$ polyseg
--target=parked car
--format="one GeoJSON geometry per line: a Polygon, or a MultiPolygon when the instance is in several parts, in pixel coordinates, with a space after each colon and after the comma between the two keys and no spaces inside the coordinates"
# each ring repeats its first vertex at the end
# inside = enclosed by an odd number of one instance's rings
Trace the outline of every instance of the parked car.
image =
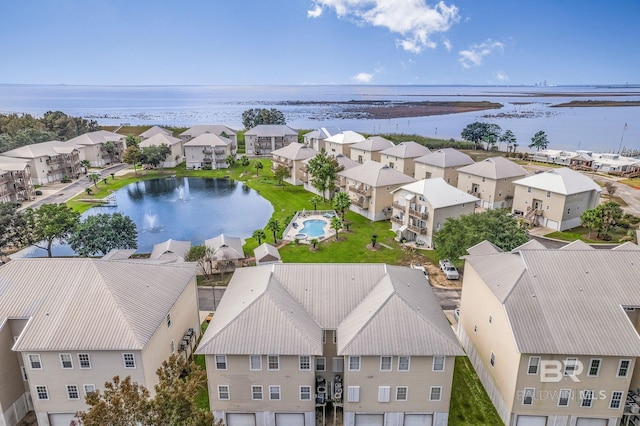
{"type": "Polygon", "coordinates": [[[440,268],[443,272],[444,273],[446,278],[450,280],[458,280],[459,278],[459,273],[456,267],[447,259],[443,259],[439,261],[440,268]]]}

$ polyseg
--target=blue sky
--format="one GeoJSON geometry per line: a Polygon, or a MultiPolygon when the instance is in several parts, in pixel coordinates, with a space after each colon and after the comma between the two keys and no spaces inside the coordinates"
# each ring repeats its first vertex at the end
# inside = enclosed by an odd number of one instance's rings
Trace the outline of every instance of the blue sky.
{"type": "Polygon", "coordinates": [[[0,2],[0,83],[164,85],[178,84],[215,85],[306,84],[539,84],[640,84],[640,0],[561,0],[457,0],[437,3],[420,0],[172,0],[21,0],[0,2]]]}

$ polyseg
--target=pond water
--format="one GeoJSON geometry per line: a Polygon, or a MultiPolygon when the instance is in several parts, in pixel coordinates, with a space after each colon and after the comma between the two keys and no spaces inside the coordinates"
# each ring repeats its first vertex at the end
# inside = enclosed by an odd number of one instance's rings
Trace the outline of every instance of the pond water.
{"type": "MultiPolygon", "coordinates": [[[[191,241],[193,245],[202,245],[206,239],[216,237],[222,233],[232,236],[246,238],[251,236],[254,230],[263,228],[273,213],[273,207],[255,191],[247,187],[243,183],[227,179],[183,178],[164,178],[137,182],[122,188],[114,193],[117,207],[95,207],[84,213],[82,218],[99,213],[110,213],[119,212],[130,217],[136,223],[138,232],[138,253],[151,253],[153,245],[169,239],[191,241]]],[[[46,256],[46,251],[31,247],[11,257],[35,257],[46,256]]],[[[54,257],[75,255],[69,246],[57,244],[53,252],[54,257]]]]}

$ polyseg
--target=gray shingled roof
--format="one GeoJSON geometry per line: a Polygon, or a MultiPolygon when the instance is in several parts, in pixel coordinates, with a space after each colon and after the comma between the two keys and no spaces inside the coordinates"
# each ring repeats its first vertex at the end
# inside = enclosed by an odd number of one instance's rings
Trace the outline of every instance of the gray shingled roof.
{"type": "Polygon", "coordinates": [[[602,356],[640,356],[640,337],[623,309],[627,306],[640,308],[640,294],[636,284],[640,271],[640,252],[636,250],[521,250],[517,254],[509,253],[481,256],[469,256],[465,259],[474,269],[504,305],[519,353],[564,354],[602,356]]]}
{"type": "Polygon", "coordinates": [[[421,157],[430,153],[431,151],[425,146],[417,143],[413,141],[405,141],[407,142],[402,142],[390,148],[380,151],[381,154],[387,155],[394,156],[398,158],[416,158],[421,157]]]}
{"type": "Polygon", "coordinates": [[[211,324],[204,335],[197,352],[207,354],[299,354],[322,355],[322,329],[337,329],[338,355],[369,355],[392,354],[419,355],[463,355],[462,351],[450,327],[421,272],[407,268],[377,264],[275,264],[236,270],[211,324]]]}
{"type": "Polygon", "coordinates": [[[143,349],[178,298],[195,275],[195,267],[171,267],[96,259],[27,258],[15,259],[0,267],[0,323],[9,318],[26,318],[30,320],[14,346],[17,351],[101,350],[138,350],[143,349]]]}
{"type": "Polygon", "coordinates": [[[414,160],[415,162],[434,166],[441,168],[446,168],[463,166],[475,163],[472,158],[466,154],[459,151],[453,148],[444,148],[419,157],[414,160]]]}
{"type": "Polygon", "coordinates": [[[477,176],[486,177],[492,179],[499,179],[523,176],[527,175],[527,171],[518,164],[503,157],[493,157],[460,168],[458,169],[459,173],[467,173],[477,176]]]}
{"type": "Polygon", "coordinates": [[[429,179],[424,179],[404,185],[393,192],[406,191],[416,194],[422,195],[433,208],[443,208],[468,203],[475,203],[479,199],[469,194],[468,193],[450,185],[441,178],[433,178],[429,179]]]}
{"type": "Polygon", "coordinates": [[[559,194],[568,195],[591,191],[601,192],[600,186],[594,182],[591,178],[569,168],[564,167],[546,171],[542,173],[539,173],[514,181],[514,184],[530,187],[559,194]]]}
{"type": "Polygon", "coordinates": [[[403,184],[416,181],[415,179],[396,170],[378,162],[369,160],[357,166],[339,172],[339,175],[368,185],[372,187],[377,187],[389,185],[403,184]]]}

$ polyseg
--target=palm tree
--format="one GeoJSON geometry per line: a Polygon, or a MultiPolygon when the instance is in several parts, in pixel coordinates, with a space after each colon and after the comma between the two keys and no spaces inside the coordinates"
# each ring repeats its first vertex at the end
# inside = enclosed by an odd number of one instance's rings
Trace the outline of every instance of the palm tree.
{"type": "Polygon", "coordinates": [[[89,168],[91,164],[90,161],[85,159],[80,162],[80,166],[84,169],[84,173],[87,174],[88,172],[88,168],[89,168]]]}
{"type": "Polygon", "coordinates": [[[314,205],[314,210],[317,210],[317,204],[318,204],[322,201],[322,197],[321,197],[318,195],[314,195],[310,197],[309,202],[314,205]]]}
{"type": "Polygon", "coordinates": [[[264,231],[265,230],[259,229],[257,230],[255,230],[252,235],[253,238],[258,240],[258,245],[261,245],[261,241],[264,239],[266,239],[266,235],[264,231]]]}
{"type": "Polygon", "coordinates": [[[88,179],[97,187],[97,182],[101,179],[100,175],[96,173],[93,173],[88,175],[88,179]]]}
{"type": "Polygon", "coordinates": [[[254,166],[256,169],[256,174],[259,175],[259,170],[263,168],[263,165],[261,161],[256,161],[254,165],[254,166]]]}
{"type": "Polygon", "coordinates": [[[344,220],[345,214],[345,209],[349,208],[351,204],[350,197],[344,192],[338,192],[335,196],[333,200],[333,208],[341,212],[342,219],[344,220]]]}
{"type": "Polygon", "coordinates": [[[235,163],[236,161],[236,159],[234,155],[228,155],[225,159],[225,161],[228,166],[228,167],[232,167],[235,163]]]}
{"type": "Polygon", "coordinates": [[[343,228],[343,224],[342,219],[338,216],[334,216],[331,220],[330,227],[335,230],[336,233],[335,238],[337,242],[338,238],[339,230],[343,228]]]}
{"type": "Polygon", "coordinates": [[[277,245],[277,234],[280,230],[280,224],[278,220],[274,218],[271,218],[267,224],[266,226],[269,230],[273,232],[274,241],[277,245]]]}
{"type": "Polygon", "coordinates": [[[315,249],[317,244],[318,244],[318,240],[317,238],[313,238],[309,241],[312,246],[313,249],[315,249]]]}

